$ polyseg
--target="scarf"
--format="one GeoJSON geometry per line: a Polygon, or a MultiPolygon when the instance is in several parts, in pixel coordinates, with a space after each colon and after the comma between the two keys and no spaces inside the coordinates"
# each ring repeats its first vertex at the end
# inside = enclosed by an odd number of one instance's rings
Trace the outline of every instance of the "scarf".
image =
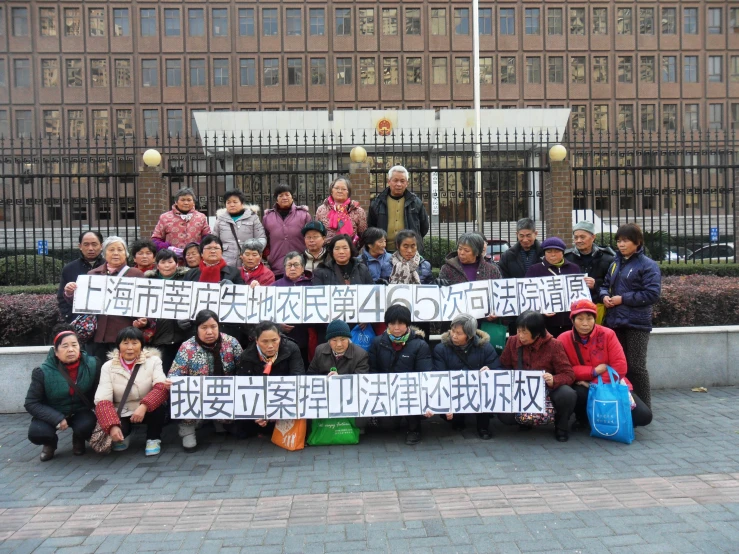
{"type": "Polygon", "coordinates": [[[350,237],[354,237],[355,233],[354,227],[348,212],[351,202],[349,198],[344,202],[339,204],[335,202],[333,198],[329,196],[327,200],[330,209],[329,212],[329,227],[336,230],[338,234],[345,234],[350,237]]]}
{"type": "Polygon", "coordinates": [[[143,266],[136,264],[134,268],[138,269],[143,272],[154,270],[157,268],[156,264],[154,263],[149,266],[143,266]]]}
{"type": "Polygon", "coordinates": [[[420,278],[417,270],[420,266],[421,260],[420,254],[417,252],[411,260],[407,260],[396,250],[393,254],[390,261],[393,267],[389,280],[390,284],[420,284],[420,278]]]}
{"type": "Polygon", "coordinates": [[[277,353],[270,357],[266,357],[262,352],[259,346],[255,345],[261,362],[265,363],[263,374],[268,375],[270,374],[274,363],[279,353],[279,348],[277,353]]]}
{"type": "Polygon", "coordinates": [[[135,360],[131,362],[130,363],[124,360],[122,356],[119,356],[119,360],[123,368],[127,370],[130,374],[131,373],[136,363],[136,360],[135,360]]]}
{"type": "Polygon", "coordinates": [[[209,345],[201,341],[197,334],[195,336],[197,344],[207,352],[211,354],[214,362],[212,375],[217,376],[223,376],[224,374],[223,361],[221,356],[222,336],[219,332],[218,339],[213,344],[209,345]]]}
{"type": "Polygon", "coordinates": [[[191,210],[187,212],[183,212],[179,210],[176,206],[177,205],[173,205],[172,209],[173,213],[174,214],[181,218],[183,221],[188,222],[193,218],[194,214],[194,210],[191,210]]]}
{"type": "MultiPolygon", "coordinates": [[[[63,364],[66,370],[72,381],[72,382],[77,383],[78,371],[81,361],[81,357],[76,361],[69,364],[63,364]]],[[[70,386],[69,391],[70,396],[74,396],[74,389],[70,386]]]]}
{"type": "Polygon", "coordinates": [[[107,275],[113,276],[117,275],[123,277],[128,270],[130,268],[125,264],[118,269],[114,269],[109,266],[106,261],[105,266],[107,275]]]}
{"type": "Polygon", "coordinates": [[[279,216],[285,221],[286,217],[290,214],[292,208],[292,204],[289,208],[284,209],[276,207],[276,210],[279,216]]]}
{"type": "Polygon", "coordinates": [[[212,283],[219,283],[221,280],[221,269],[227,266],[226,260],[222,258],[216,265],[208,265],[201,259],[199,267],[201,271],[199,282],[212,283]]]}
{"type": "Polygon", "coordinates": [[[394,348],[398,346],[401,348],[406,344],[410,336],[410,328],[403,336],[396,337],[387,330],[386,332],[394,348]]]}
{"type": "Polygon", "coordinates": [[[251,269],[247,269],[246,267],[242,266],[241,270],[242,277],[247,286],[252,280],[256,279],[258,281],[260,277],[264,270],[264,266],[261,261],[257,266],[251,269]]]}
{"type": "Polygon", "coordinates": [[[566,260],[563,258],[560,262],[553,264],[549,264],[555,267],[562,267],[565,263],[566,260]]]}
{"type": "Polygon", "coordinates": [[[246,210],[245,208],[239,212],[235,214],[228,214],[234,222],[235,222],[244,215],[244,214],[246,210]]]}

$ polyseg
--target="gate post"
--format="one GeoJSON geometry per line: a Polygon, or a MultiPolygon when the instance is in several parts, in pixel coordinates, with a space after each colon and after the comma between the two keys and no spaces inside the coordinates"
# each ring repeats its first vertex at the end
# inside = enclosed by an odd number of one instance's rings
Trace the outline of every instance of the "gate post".
{"type": "Polygon", "coordinates": [[[349,178],[352,184],[352,199],[358,202],[368,215],[373,192],[371,185],[369,166],[366,160],[367,156],[363,147],[355,147],[352,151],[351,158],[352,160],[349,165],[349,178]]]}
{"type": "Polygon", "coordinates": [[[139,170],[137,191],[138,201],[137,210],[139,233],[139,237],[150,237],[162,213],[170,209],[168,187],[162,175],[162,166],[152,167],[144,165],[139,170]]]}
{"type": "Polygon", "coordinates": [[[572,238],[572,223],[573,195],[571,173],[569,161],[566,159],[558,162],[550,160],[550,172],[544,174],[543,185],[543,212],[546,237],[556,236],[564,240],[567,245],[571,244],[572,238]]]}

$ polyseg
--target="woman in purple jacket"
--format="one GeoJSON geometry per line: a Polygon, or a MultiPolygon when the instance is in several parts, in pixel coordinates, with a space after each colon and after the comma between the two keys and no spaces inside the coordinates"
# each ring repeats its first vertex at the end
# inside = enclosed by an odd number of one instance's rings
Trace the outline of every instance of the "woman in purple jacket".
{"type": "Polygon", "coordinates": [[[262,222],[267,238],[269,251],[268,258],[269,264],[277,279],[281,278],[284,274],[283,264],[285,255],[291,251],[302,251],[305,247],[302,229],[312,218],[307,206],[299,206],[294,203],[291,187],[285,184],[281,184],[274,191],[275,204],[273,208],[266,210],[262,222]]]}

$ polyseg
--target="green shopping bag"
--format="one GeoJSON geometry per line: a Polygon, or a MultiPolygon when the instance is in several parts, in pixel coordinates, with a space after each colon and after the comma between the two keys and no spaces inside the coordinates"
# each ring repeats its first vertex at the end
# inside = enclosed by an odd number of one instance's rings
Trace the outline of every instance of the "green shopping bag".
{"type": "Polygon", "coordinates": [[[359,429],[356,427],[354,418],[337,418],[335,419],[317,419],[311,421],[311,431],[307,441],[310,446],[342,445],[358,444],[359,440],[359,429]]]}
{"type": "Polygon", "coordinates": [[[499,356],[503,352],[506,342],[508,326],[497,323],[486,321],[482,323],[480,329],[490,336],[490,342],[494,347],[499,356]]]}

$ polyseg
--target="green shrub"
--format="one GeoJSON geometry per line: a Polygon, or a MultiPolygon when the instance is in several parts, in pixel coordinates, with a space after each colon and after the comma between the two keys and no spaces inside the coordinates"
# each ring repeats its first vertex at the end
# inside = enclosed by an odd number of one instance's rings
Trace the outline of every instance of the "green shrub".
{"type": "Polygon", "coordinates": [[[45,285],[13,286],[0,286],[0,296],[5,295],[32,294],[40,295],[47,294],[56,294],[58,288],[58,284],[47,284],[45,285]]]}
{"type": "Polygon", "coordinates": [[[660,327],[678,327],[735,325],[739,324],[739,281],[733,277],[719,277],[710,275],[665,276],[662,280],[662,291],[660,299],[654,308],[653,325],[660,327]]]}
{"type": "Polygon", "coordinates": [[[430,262],[433,268],[440,268],[445,262],[445,257],[449,252],[456,251],[457,247],[456,241],[442,238],[440,237],[434,237],[426,236],[423,242],[424,246],[423,257],[430,262]]]}
{"type": "Polygon", "coordinates": [[[702,275],[711,275],[721,277],[739,277],[739,264],[728,263],[726,264],[721,264],[679,263],[681,264],[663,262],[659,264],[663,278],[671,276],[702,275]]]}
{"type": "Polygon", "coordinates": [[[62,261],[49,257],[38,255],[21,255],[0,259],[0,286],[29,285],[33,285],[50,284],[58,282],[63,265],[62,261]]]}

